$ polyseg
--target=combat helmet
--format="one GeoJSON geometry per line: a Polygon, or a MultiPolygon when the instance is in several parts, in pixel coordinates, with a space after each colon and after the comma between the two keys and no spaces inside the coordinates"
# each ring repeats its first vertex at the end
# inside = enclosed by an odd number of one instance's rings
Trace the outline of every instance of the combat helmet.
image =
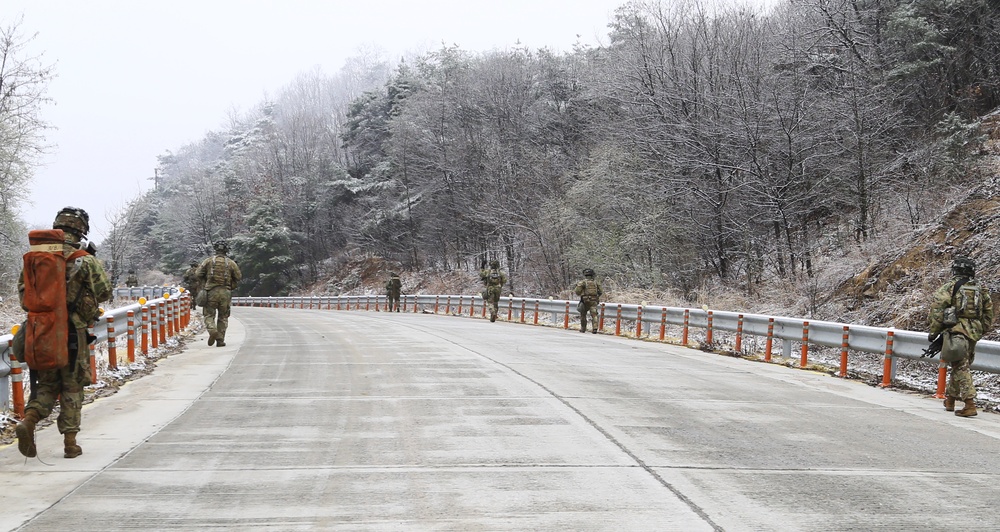
{"type": "Polygon", "coordinates": [[[229,249],[228,243],[224,240],[218,240],[213,243],[213,248],[216,252],[223,253],[228,253],[229,249]]]}
{"type": "Polygon", "coordinates": [[[952,274],[955,276],[968,277],[974,277],[976,265],[974,260],[968,257],[961,256],[955,258],[951,267],[952,274]]]}
{"type": "Polygon", "coordinates": [[[587,268],[582,271],[584,277],[591,278],[595,276],[595,273],[593,269],[587,268]]]}
{"type": "Polygon", "coordinates": [[[60,229],[81,238],[85,237],[89,232],[89,216],[87,212],[82,209],[73,207],[65,207],[58,212],[53,223],[53,229],[60,229]]]}
{"type": "Polygon", "coordinates": [[[490,267],[493,269],[497,269],[500,267],[500,263],[499,261],[494,259],[495,260],[490,261],[490,267]]]}

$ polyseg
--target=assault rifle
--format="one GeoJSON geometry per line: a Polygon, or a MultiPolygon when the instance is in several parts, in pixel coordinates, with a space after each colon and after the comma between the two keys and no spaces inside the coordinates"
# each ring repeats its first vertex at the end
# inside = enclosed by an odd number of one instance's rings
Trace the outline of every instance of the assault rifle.
{"type": "Polygon", "coordinates": [[[943,346],[943,334],[938,334],[928,347],[924,349],[921,358],[927,357],[932,358],[936,357],[941,351],[943,346]]]}

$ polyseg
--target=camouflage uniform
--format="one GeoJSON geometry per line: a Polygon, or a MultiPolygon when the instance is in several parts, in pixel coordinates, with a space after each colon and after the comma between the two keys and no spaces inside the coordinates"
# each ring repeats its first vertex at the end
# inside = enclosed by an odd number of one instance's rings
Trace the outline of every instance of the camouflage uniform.
{"type": "Polygon", "coordinates": [[[192,308],[194,305],[194,300],[200,288],[200,281],[197,276],[199,262],[191,262],[189,268],[184,273],[182,279],[183,286],[188,292],[192,300],[192,308]]]}
{"type": "Polygon", "coordinates": [[[482,269],[480,272],[480,277],[486,287],[482,295],[485,303],[488,307],[490,312],[490,321],[495,322],[498,316],[498,308],[502,287],[507,281],[506,275],[499,269],[499,261],[491,261],[489,269],[482,269]]]}
{"type": "Polygon", "coordinates": [[[134,271],[130,271],[128,276],[126,280],[126,287],[135,287],[139,285],[138,279],[134,271]]]}
{"type": "Polygon", "coordinates": [[[975,345],[990,328],[994,317],[993,304],[988,290],[981,286],[977,286],[980,299],[978,317],[958,317],[958,323],[950,327],[945,326],[943,319],[945,309],[955,305],[953,294],[956,283],[961,281],[974,282],[974,273],[968,271],[969,275],[955,275],[934,292],[929,313],[929,322],[930,338],[939,334],[960,335],[967,340],[967,351],[966,356],[950,363],[951,371],[947,385],[945,406],[949,411],[954,409],[954,400],[959,399],[965,401],[974,401],[977,394],[970,371],[970,367],[974,360],[975,345]]]}
{"type": "Polygon", "coordinates": [[[394,311],[399,312],[400,310],[399,306],[401,293],[401,281],[397,273],[391,273],[390,278],[385,285],[388,302],[388,307],[389,311],[394,311]]]}
{"type": "Polygon", "coordinates": [[[203,317],[206,329],[209,333],[208,345],[225,346],[225,335],[228,328],[228,319],[231,313],[231,291],[236,288],[242,276],[238,266],[233,260],[226,257],[228,250],[228,245],[221,241],[215,243],[216,256],[205,259],[199,266],[195,275],[207,293],[206,304],[203,308],[203,317]]]}
{"type": "MultiPolygon", "coordinates": [[[[60,405],[57,426],[60,433],[66,436],[66,458],[72,458],[82,453],[74,438],[81,428],[81,413],[85,387],[91,384],[91,374],[88,330],[101,315],[99,304],[112,298],[112,285],[101,263],[95,256],[88,254],[67,263],[67,298],[70,321],[76,331],[70,330],[70,364],[62,368],[44,371],[31,370],[32,374],[37,373],[37,383],[32,387],[30,399],[25,409],[25,421],[32,420],[30,431],[24,431],[19,424],[18,430],[19,447],[26,456],[34,456],[34,443],[33,439],[34,423],[49,416],[58,400],[60,405]],[[20,440],[31,438],[31,453],[26,453],[27,443],[20,440]]],[[[79,237],[67,231],[63,251],[64,256],[68,257],[79,248],[79,237]]],[[[19,275],[18,288],[22,303],[25,289],[23,268],[19,275]]],[[[87,213],[79,211],[85,218],[87,213]]]]}
{"type": "Polygon", "coordinates": [[[587,269],[583,271],[585,279],[578,281],[574,288],[574,293],[581,298],[578,307],[580,312],[581,332],[586,332],[587,326],[587,314],[589,313],[591,317],[591,332],[595,334],[598,332],[598,310],[600,298],[604,293],[599,282],[594,279],[595,275],[593,270],[587,269]]]}

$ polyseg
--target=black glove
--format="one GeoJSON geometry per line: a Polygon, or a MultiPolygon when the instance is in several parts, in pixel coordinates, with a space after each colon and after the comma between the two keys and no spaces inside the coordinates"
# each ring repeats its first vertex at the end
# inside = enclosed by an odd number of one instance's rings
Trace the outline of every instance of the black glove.
{"type": "Polygon", "coordinates": [[[929,333],[928,334],[928,341],[932,343],[936,340],[940,333],[937,333],[931,332],[929,333]]]}
{"type": "Polygon", "coordinates": [[[87,252],[94,256],[96,256],[97,252],[97,248],[94,244],[93,242],[88,242],[86,249],[87,252]]]}

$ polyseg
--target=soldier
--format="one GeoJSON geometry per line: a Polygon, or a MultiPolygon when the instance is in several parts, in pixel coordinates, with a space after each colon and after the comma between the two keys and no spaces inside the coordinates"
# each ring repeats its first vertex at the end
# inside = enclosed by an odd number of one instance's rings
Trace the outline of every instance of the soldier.
{"type": "Polygon", "coordinates": [[[388,302],[389,311],[393,311],[400,312],[399,305],[401,293],[401,281],[397,273],[393,272],[390,272],[390,278],[385,285],[388,302]]]}
{"type": "Polygon", "coordinates": [[[591,330],[592,334],[597,334],[598,330],[598,308],[600,297],[604,294],[601,285],[595,279],[595,273],[593,269],[587,268],[582,271],[584,279],[577,282],[574,288],[574,293],[581,298],[578,307],[580,314],[581,332],[585,334],[587,327],[587,314],[589,313],[592,321],[591,330]]]}
{"type": "Polygon", "coordinates": [[[951,370],[947,385],[944,406],[946,411],[954,411],[956,416],[969,417],[978,415],[975,401],[977,393],[969,370],[974,358],[975,345],[991,327],[994,316],[993,304],[988,290],[975,281],[975,261],[966,257],[957,257],[951,266],[952,277],[934,293],[929,313],[929,341],[934,342],[940,334],[944,334],[940,360],[950,364],[951,370]],[[964,407],[955,411],[955,405],[958,398],[964,402],[964,407]]]}
{"type": "Polygon", "coordinates": [[[241,279],[241,273],[235,261],[226,257],[229,250],[228,243],[222,239],[214,243],[215,256],[205,259],[198,267],[196,275],[201,287],[206,291],[206,300],[203,309],[205,327],[209,333],[208,346],[225,347],[225,336],[228,326],[228,321],[231,311],[231,291],[236,288],[241,279]]]}
{"type": "Polygon", "coordinates": [[[130,269],[128,272],[128,276],[126,280],[126,286],[132,288],[130,287],[135,287],[139,285],[139,282],[136,273],[134,269],[130,269]]]}
{"type": "Polygon", "coordinates": [[[495,322],[497,318],[499,301],[502,287],[506,283],[507,279],[506,275],[499,269],[500,265],[499,261],[494,260],[489,263],[489,269],[486,268],[486,262],[484,259],[480,273],[481,279],[486,287],[486,289],[483,293],[484,302],[488,305],[490,312],[490,321],[495,322]]]}
{"type": "Polygon", "coordinates": [[[192,299],[191,305],[194,306],[196,297],[200,288],[200,283],[197,274],[199,263],[196,261],[191,261],[188,269],[184,273],[182,278],[183,286],[188,293],[192,299]]]}
{"type": "MultiPolygon", "coordinates": [[[[99,304],[112,298],[112,286],[100,261],[92,254],[85,254],[67,263],[67,276],[66,297],[70,321],[69,338],[69,364],[61,368],[41,371],[31,370],[33,384],[30,400],[25,409],[24,419],[15,427],[19,451],[26,457],[37,456],[34,434],[36,424],[50,415],[58,398],[60,409],[56,424],[59,431],[64,437],[64,458],[74,458],[82,454],[82,449],[75,439],[81,428],[81,416],[84,387],[91,384],[90,354],[87,328],[92,326],[101,314],[99,304]]],[[[89,233],[89,215],[82,209],[68,207],[59,211],[53,223],[53,229],[61,229],[64,233],[63,255],[67,257],[83,247],[81,242],[89,233]]],[[[24,308],[25,274],[22,268],[18,284],[19,293],[24,308]]],[[[91,253],[96,250],[91,246],[87,246],[91,253]]]]}

